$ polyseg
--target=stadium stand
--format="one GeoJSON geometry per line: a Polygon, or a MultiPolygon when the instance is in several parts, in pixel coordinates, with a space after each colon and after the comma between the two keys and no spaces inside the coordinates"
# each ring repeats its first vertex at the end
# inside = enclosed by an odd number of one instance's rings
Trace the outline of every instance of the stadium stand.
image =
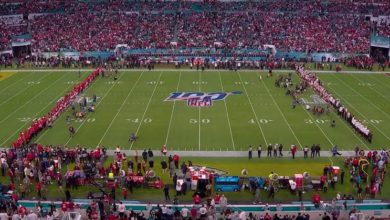
{"type": "Polygon", "coordinates": [[[371,23],[366,20],[366,15],[388,15],[390,12],[389,1],[375,1],[375,3],[360,3],[363,1],[342,1],[338,0],[326,1],[313,0],[301,1],[292,1],[287,4],[281,0],[274,1],[242,2],[174,2],[138,2],[120,0],[116,1],[66,1],[54,0],[52,1],[32,1],[27,4],[10,1],[2,1],[1,15],[29,14],[31,20],[27,24],[22,20],[5,24],[4,20],[6,16],[2,16],[0,30],[2,50],[9,49],[13,36],[26,32],[31,33],[33,37],[33,51],[58,51],[62,49],[69,49],[79,51],[90,51],[114,49],[117,44],[127,44],[132,48],[191,48],[198,47],[209,48],[218,47],[230,49],[243,48],[258,48],[265,44],[275,45],[278,50],[306,52],[331,52],[368,53],[370,34],[374,31],[384,36],[390,36],[389,22],[377,22],[371,23]],[[35,17],[31,14],[40,14],[35,17]]]}

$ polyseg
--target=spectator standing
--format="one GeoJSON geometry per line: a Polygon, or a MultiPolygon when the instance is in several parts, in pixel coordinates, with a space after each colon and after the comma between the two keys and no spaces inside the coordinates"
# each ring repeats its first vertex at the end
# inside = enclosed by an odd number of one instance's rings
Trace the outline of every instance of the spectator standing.
{"type": "Polygon", "coordinates": [[[283,157],[283,144],[280,144],[278,148],[280,149],[278,149],[279,151],[279,157],[283,157]]]}
{"type": "Polygon", "coordinates": [[[273,156],[276,157],[277,157],[278,154],[277,153],[279,145],[280,144],[275,144],[273,147],[273,156]]]}
{"type": "Polygon", "coordinates": [[[186,220],[189,216],[189,209],[185,206],[184,206],[181,211],[181,216],[184,217],[182,218],[186,220]]]}
{"type": "Polygon", "coordinates": [[[255,198],[253,203],[256,204],[260,203],[260,189],[258,186],[255,191],[255,198]]]}
{"type": "Polygon", "coordinates": [[[295,159],[295,155],[297,151],[297,149],[296,145],[291,145],[290,151],[291,149],[292,158],[295,159]]]}
{"type": "Polygon", "coordinates": [[[309,150],[307,146],[305,146],[304,149],[304,158],[308,158],[308,152],[309,150]]]}
{"type": "Polygon", "coordinates": [[[222,195],[219,202],[221,211],[221,213],[224,213],[226,211],[228,202],[227,198],[223,195],[222,195]]]}
{"type": "Polygon", "coordinates": [[[272,155],[272,144],[270,143],[267,148],[267,157],[271,157],[272,155]]]}
{"type": "Polygon", "coordinates": [[[257,149],[258,158],[261,158],[262,148],[262,147],[260,144],[257,149]]]}
{"type": "Polygon", "coordinates": [[[170,199],[169,190],[169,186],[167,185],[165,185],[163,190],[166,202],[167,201],[171,200],[170,199]]]}

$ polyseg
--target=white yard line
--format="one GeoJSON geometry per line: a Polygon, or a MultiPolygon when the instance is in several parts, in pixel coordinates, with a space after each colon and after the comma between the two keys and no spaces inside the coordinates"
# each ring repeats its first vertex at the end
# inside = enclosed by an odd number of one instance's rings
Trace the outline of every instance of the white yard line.
{"type": "MultiPolygon", "coordinates": [[[[103,101],[107,96],[113,88],[115,85],[119,85],[115,83],[111,85],[111,86],[101,99],[96,105],[96,110],[97,108],[103,101]]],[[[87,116],[83,121],[80,126],[76,129],[75,133],[77,133],[78,130],[82,128],[82,127],[85,123],[91,114],[87,114],[87,116]]],[[[64,145],[66,145],[71,141],[72,137],[69,137],[67,141],[64,145]]],[[[124,74],[122,73],[118,79],[118,81],[121,79],[124,74]]],[[[100,76],[99,77],[100,79],[100,76]]]]}
{"type": "MultiPolygon", "coordinates": [[[[69,85],[71,86],[66,87],[61,94],[57,96],[51,101],[43,108],[37,113],[33,116],[31,117],[33,118],[37,117],[37,116],[54,102],[56,102],[59,98],[63,96],[63,92],[64,93],[70,89],[73,85],[69,85]]],[[[0,145],[2,145],[2,146],[12,137],[19,132],[20,132],[20,128],[21,129],[27,125],[27,124],[31,122],[29,121],[28,121],[25,123],[11,135],[2,143],[0,145]]]]}
{"type": "Polygon", "coordinates": [[[22,80],[26,78],[29,74],[25,74],[25,76],[24,76],[18,80],[11,84],[5,87],[1,90],[0,89],[0,93],[4,93],[2,92],[4,91],[15,84],[22,80]]]}
{"type": "MultiPolygon", "coordinates": [[[[388,101],[390,101],[390,99],[387,97],[383,95],[383,94],[372,88],[372,86],[367,86],[368,88],[376,93],[380,96],[387,100],[388,101]]],[[[362,81],[351,74],[349,75],[353,76],[351,77],[357,80],[361,83],[366,83],[362,81]]]]}
{"type": "MultiPolygon", "coordinates": [[[[314,123],[317,127],[325,137],[331,145],[332,146],[334,146],[335,145],[328,136],[318,124],[319,123],[314,123]]],[[[304,106],[302,106],[303,109],[307,114],[313,122],[315,122],[315,120],[311,114],[305,109],[304,110],[304,106]]]]}
{"type": "Polygon", "coordinates": [[[110,129],[114,122],[117,117],[121,111],[122,109],[125,105],[128,98],[129,98],[133,91],[136,86],[141,78],[144,72],[144,70],[139,76],[135,83],[133,85],[131,89],[124,100],[121,105],[117,111],[116,115],[114,116],[109,125],[105,131],[103,135],[99,141],[97,145],[97,146],[101,146],[100,145],[110,129]]]}
{"type": "MultiPolygon", "coordinates": [[[[367,120],[367,122],[369,121],[365,116],[345,99],[333,89],[329,87],[328,88],[333,91],[335,95],[339,97],[340,99],[343,98],[342,101],[346,103],[352,108],[366,120],[367,120]]],[[[390,136],[389,138],[385,133],[383,133],[381,129],[380,129],[374,124],[371,125],[376,128],[381,134],[389,140],[390,140],[390,136]]]]}
{"type": "MultiPolygon", "coordinates": [[[[235,150],[235,143],[233,137],[232,131],[231,124],[230,120],[227,106],[226,101],[226,99],[223,100],[225,106],[225,110],[227,118],[229,128],[230,132],[230,135],[233,147],[233,150],[235,150]]],[[[222,88],[222,92],[225,92],[224,89],[222,81],[222,79],[220,71],[218,71],[221,87],[222,88]]]]}
{"type": "MultiPolygon", "coordinates": [[[[157,87],[160,83],[159,83],[161,78],[162,72],[160,72],[160,74],[156,84],[150,97],[147,105],[144,112],[138,127],[135,133],[136,137],[138,133],[143,121],[148,110],[150,104],[155,92],[157,87]]],[[[132,149],[134,142],[135,141],[133,141],[130,146],[130,150],[132,149]]]]}
{"type": "MultiPolygon", "coordinates": [[[[14,95],[10,97],[6,100],[1,103],[0,102],[0,106],[1,106],[6,103],[13,98],[24,92],[26,90],[35,85],[33,84],[31,84],[25,87],[18,92],[14,94],[14,95]]],[[[47,74],[47,75],[42,77],[37,80],[33,80],[35,81],[39,81],[42,80],[47,77],[51,75],[52,74],[47,74]]]]}
{"type": "Polygon", "coordinates": [[[362,139],[361,137],[357,136],[357,134],[353,131],[351,127],[349,127],[346,121],[342,119],[341,120],[343,125],[347,127],[347,128],[360,142],[365,146],[367,150],[371,150],[362,139]]]}
{"type": "Polygon", "coordinates": [[[268,144],[268,143],[265,136],[262,128],[259,122],[259,120],[253,106],[253,104],[250,98],[246,89],[245,85],[242,80],[241,77],[240,73],[237,70],[237,73],[238,75],[245,92],[245,94],[248,100],[251,107],[253,113],[255,117],[257,125],[258,125],[260,131],[265,142],[265,146],[269,145],[268,144]]]}
{"type": "MultiPolygon", "coordinates": [[[[165,144],[166,146],[169,138],[171,127],[173,117],[176,103],[176,100],[174,100],[173,103],[172,112],[171,110],[170,120],[168,126],[167,133],[165,141],[165,144]]],[[[182,72],[180,71],[178,82],[176,89],[176,91],[177,93],[179,88],[182,72]]]]}
{"type": "MultiPolygon", "coordinates": [[[[353,132],[348,126],[345,122],[346,121],[342,120],[342,124],[347,127],[347,129],[362,143],[367,149],[371,149],[366,145],[367,144],[363,142],[361,138],[356,135],[357,134],[353,132]]],[[[320,127],[317,123],[315,123],[318,128],[320,129],[323,134],[327,139],[332,146],[334,146],[334,144],[326,134],[320,127]]],[[[304,108],[304,110],[309,116],[313,122],[315,121],[313,117],[311,116],[309,112],[307,112],[304,108]]]]}
{"type": "Polygon", "coordinates": [[[337,80],[341,82],[346,86],[351,89],[354,93],[358,95],[365,100],[370,103],[371,103],[371,105],[381,112],[389,118],[390,118],[390,115],[385,112],[372,102],[368,99],[362,95],[352,87],[346,83],[342,80],[335,76],[333,77],[337,79],[337,80]]]}
{"type": "Polygon", "coordinates": [[[284,120],[284,121],[288,127],[298,143],[301,148],[302,150],[303,148],[303,147],[301,143],[295,133],[291,127],[284,114],[281,110],[279,106],[276,102],[273,96],[270,92],[267,86],[264,82],[265,81],[261,80],[262,82],[262,83],[267,91],[267,92],[273,101],[274,105],[275,105],[282,116],[282,117],[284,120]]]}
{"type": "MultiPolygon", "coordinates": [[[[198,149],[200,152],[201,148],[201,108],[202,107],[198,106],[198,134],[199,132],[198,139],[198,149]]],[[[198,86],[199,90],[197,91],[201,92],[201,71],[197,71],[199,72],[199,79],[198,86]]]]}
{"type": "MultiPolygon", "coordinates": [[[[367,75],[371,78],[372,78],[379,83],[385,87],[389,88],[390,90],[390,86],[385,83],[384,83],[380,80],[377,79],[376,76],[371,75],[367,75]]],[[[387,77],[389,76],[384,76],[387,77]]]]}
{"type": "Polygon", "coordinates": [[[50,85],[44,89],[42,90],[34,96],[33,97],[29,99],[30,100],[26,102],[22,105],[21,105],[11,113],[6,117],[0,121],[0,124],[9,118],[16,113],[17,113],[17,111],[25,106],[29,103],[33,101],[35,98],[39,96],[54,85],[60,80],[66,76],[65,74],[59,78],[50,85]]]}

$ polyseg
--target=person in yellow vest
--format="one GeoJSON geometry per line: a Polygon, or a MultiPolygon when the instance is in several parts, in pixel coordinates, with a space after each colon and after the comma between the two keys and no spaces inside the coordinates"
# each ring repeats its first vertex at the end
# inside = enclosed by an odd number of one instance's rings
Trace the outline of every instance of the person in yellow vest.
{"type": "Polygon", "coordinates": [[[108,175],[108,179],[111,180],[115,179],[114,178],[114,173],[112,172],[111,171],[108,175]]]}

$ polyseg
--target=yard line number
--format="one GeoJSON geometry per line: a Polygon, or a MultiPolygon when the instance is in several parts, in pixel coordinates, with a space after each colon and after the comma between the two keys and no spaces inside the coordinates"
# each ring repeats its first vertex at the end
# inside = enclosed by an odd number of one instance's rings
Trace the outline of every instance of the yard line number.
{"type": "Polygon", "coordinates": [[[325,124],[325,123],[329,122],[329,120],[317,119],[314,120],[310,119],[306,119],[303,121],[307,124],[315,124],[313,123],[321,124],[325,124]]]}
{"type": "MultiPolygon", "coordinates": [[[[83,123],[84,121],[88,123],[91,123],[96,121],[96,119],[94,118],[89,118],[85,119],[71,119],[71,121],[73,121],[77,123],[83,123]]],[[[39,118],[23,117],[19,117],[21,118],[17,118],[15,119],[21,122],[26,122],[35,121],[39,119],[39,118]]]]}
{"type": "Polygon", "coordinates": [[[152,85],[160,84],[160,85],[164,84],[164,81],[151,81],[147,82],[147,84],[152,85]]]}
{"type": "Polygon", "coordinates": [[[37,85],[41,83],[40,81],[29,81],[27,82],[26,83],[26,84],[31,85],[37,85]]]}
{"type": "Polygon", "coordinates": [[[65,82],[65,84],[71,85],[75,84],[78,84],[80,82],[78,81],[69,81],[65,82]]]}
{"type": "Polygon", "coordinates": [[[366,123],[379,124],[383,121],[381,120],[375,119],[372,119],[368,120],[362,120],[363,123],[366,123]]]}
{"type": "Polygon", "coordinates": [[[106,84],[113,85],[117,85],[123,83],[120,81],[109,81],[105,83],[108,83],[106,84]]]}
{"type": "Polygon", "coordinates": [[[234,82],[235,85],[247,85],[250,83],[246,81],[241,82],[241,81],[237,82],[234,82]]]}
{"type": "MultiPolygon", "coordinates": [[[[130,119],[132,118],[127,118],[129,119],[125,119],[129,122],[136,123],[140,123],[141,121],[142,120],[138,118],[130,119]]],[[[144,120],[142,122],[146,124],[151,123],[152,121],[152,119],[150,118],[144,118],[144,120]]]]}
{"type": "MultiPolygon", "coordinates": [[[[263,124],[267,124],[273,122],[273,120],[269,119],[259,119],[259,123],[263,124]]],[[[256,120],[252,118],[253,119],[251,119],[247,122],[250,124],[256,124],[256,120]]]]}
{"type": "Polygon", "coordinates": [[[198,121],[198,119],[191,118],[190,120],[189,118],[189,123],[192,124],[198,124],[198,123],[200,120],[200,123],[204,124],[208,124],[212,121],[210,119],[206,118],[201,119],[198,121]]]}
{"type": "MultiPolygon", "coordinates": [[[[317,119],[315,120],[310,119],[306,119],[303,121],[307,124],[313,124],[315,123],[320,124],[324,124],[329,122],[330,120],[317,119]]],[[[383,121],[381,120],[375,119],[371,119],[369,120],[362,120],[362,123],[364,123],[379,124],[383,121]]]]}
{"type": "Polygon", "coordinates": [[[88,118],[86,119],[75,119],[74,121],[77,123],[83,123],[84,121],[88,123],[91,123],[96,121],[96,119],[94,118],[88,118]]]}
{"type": "Polygon", "coordinates": [[[362,82],[358,83],[358,85],[364,87],[368,87],[375,86],[375,84],[369,83],[362,82]]]}
{"type": "Polygon", "coordinates": [[[207,81],[193,81],[192,84],[197,85],[206,85],[207,83],[207,81]]]}

